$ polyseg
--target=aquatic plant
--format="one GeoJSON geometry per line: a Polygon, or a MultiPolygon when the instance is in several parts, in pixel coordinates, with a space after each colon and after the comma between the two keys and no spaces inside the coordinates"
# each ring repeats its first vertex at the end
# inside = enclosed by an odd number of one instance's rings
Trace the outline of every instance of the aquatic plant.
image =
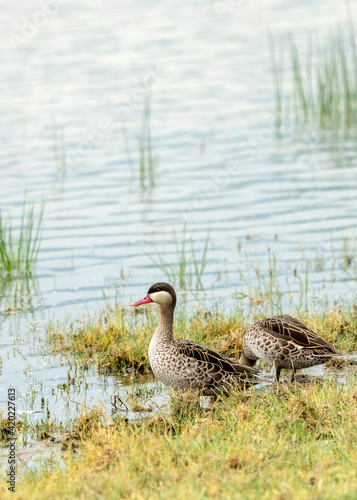
{"type": "Polygon", "coordinates": [[[25,197],[23,204],[20,226],[17,236],[15,238],[13,229],[10,218],[6,224],[0,211],[0,274],[11,276],[21,276],[30,275],[34,271],[36,264],[40,247],[43,222],[44,207],[45,207],[44,201],[41,203],[37,219],[35,219],[35,205],[33,202],[28,204],[25,197]]]}
{"type": "Polygon", "coordinates": [[[273,35],[269,33],[269,38],[272,72],[274,85],[276,117],[278,126],[285,120],[292,121],[298,126],[315,125],[322,129],[331,129],[343,132],[357,126],[357,49],[354,38],[355,32],[351,16],[345,27],[340,27],[330,34],[328,38],[322,46],[317,43],[316,38],[310,37],[306,56],[303,57],[293,34],[289,34],[279,54],[275,46],[273,35]]]}
{"type": "Polygon", "coordinates": [[[169,282],[183,290],[203,290],[202,277],[207,264],[206,260],[210,235],[208,230],[204,243],[201,255],[198,255],[193,242],[193,234],[187,234],[187,223],[185,222],[180,236],[173,230],[173,240],[175,248],[175,254],[174,263],[169,262],[164,256],[165,250],[156,249],[155,256],[149,254],[148,256],[155,266],[163,272],[169,282]]]}
{"type": "Polygon", "coordinates": [[[3,308],[0,314],[8,315],[18,311],[33,311],[35,307],[34,298],[39,293],[37,280],[34,275],[28,274],[17,276],[19,275],[5,274],[0,276],[0,302],[3,308]]]}
{"type": "Polygon", "coordinates": [[[53,148],[54,160],[57,171],[63,179],[65,177],[67,165],[66,153],[65,140],[65,130],[63,125],[58,124],[55,115],[52,118],[52,132],[53,148]]]}
{"type": "Polygon", "coordinates": [[[152,99],[151,92],[148,91],[145,95],[144,100],[141,121],[141,125],[138,134],[138,150],[133,151],[130,145],[129,135],[126,127],[123,122],[121,126],[123,138],[123,142],[127,161],[132,172],[136,175],[136,168],[138,169],[140,189],[143,194],[150,195],[151,191],[155,186],[159,165],[159,154],[154,150],[151,127],[151,113],[152,99]]]}
{"type": "Polygon", "coordinates": [[[143,191],[154,187],[159,165],[159,154],[155,152],[152,141],[151,122],[151,92],[147,92],[145,96],[142,118],[141,128],[139,138],[139,163],[140,185],[143,191]]]}

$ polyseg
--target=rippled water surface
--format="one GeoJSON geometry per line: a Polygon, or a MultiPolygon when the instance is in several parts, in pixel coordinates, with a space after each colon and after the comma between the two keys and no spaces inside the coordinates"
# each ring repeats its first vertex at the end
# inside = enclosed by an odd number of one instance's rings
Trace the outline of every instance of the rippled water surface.
{"type": "MultiPolygon", "coordinates": [[[[281,293],[300,293],[308,265],[311,301],[327,295],[329,301],[354,300],[356,279],[355,256],[355,223],[357,214],[356,141],[352,138],[337,141],[311,130],[297,133],[286,119],[278,136],[275,129],[274,98],[267,33],[270,27],[279,46],[287,32],[294,32],[303,51],[310,32],[325,37],[346,15],[341,1],[296,2],[270,1],[251,4],[247,2],[156,2],[152,6],[142,1],[56,1],[50,15],[41,13],[41,7],[27,0],[3,5],[1,37],[1,151],[1,212],[4,218],[11,217],[14,228],[19,227],[24,195],[35,201],[38,211],[43,197],[46,201],[43,235],[29,313],[3,314],[0,335],[2,367],[0,404],[5,404],[8,386],[13,383],[23,395],[22,409],[41,410],[38,403],[42,394],[49,398],[53,386],[67,381],[68,367],[61,360],[42,356],[32,343],[31,329],[42,329],[50,318],[93,316],[114,295],[124,305],[143,296],[148,285],[167,277],[151,260],[159,251],[167,263],[176,263],[175,239],[179,241],[185,222],[197,256],[201,255],[209,231],[207,265],[202,278],[203,291],[211,291],[213,299],[225,298],[229,303],[234,292],[244,292],[243,272],[247,282],[256,279],[258,266],[266,275],[273,255],[281,293]],[[153,182],[140,180],[138,147],[145,89],[152,92],[151,128],[153,145],[161,160],[153,182]],[[39,391],[28,401],[29,386],[39,391]]],[[[109,405],[112,395],[127,382],[107,376],[105,383],[93,373],[87,398],[100,399],[109,405]]],[[[51,402],[53,414],[62,416],[64,400],[51,402]]],[[[357,2],[350,1],[352,12],[357,10],[357,2]]],[[[2,313],[8,306],[3,297],[2,313]]]]}

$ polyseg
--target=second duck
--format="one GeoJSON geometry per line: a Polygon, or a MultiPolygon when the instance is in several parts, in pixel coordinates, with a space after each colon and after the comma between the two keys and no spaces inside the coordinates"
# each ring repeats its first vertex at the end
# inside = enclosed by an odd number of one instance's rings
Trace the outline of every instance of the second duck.
{"type": "Polygon", "coordinates": [[[297,319],[287,315],[279,315],[259,321],[250,327],[246,332],[243,339],[243,351],[239,361],[252,367],[259,358],[274,365],[276,370],[276,380],[278,381],[282,369],[293,369],[292,382],[295,378],[295,373],[296,369],[306,368],[325,363],[333,357],[340,356],[343,354],[338,352],[333,344],[328,342],[308,328],[306,325],[297,319]]]}

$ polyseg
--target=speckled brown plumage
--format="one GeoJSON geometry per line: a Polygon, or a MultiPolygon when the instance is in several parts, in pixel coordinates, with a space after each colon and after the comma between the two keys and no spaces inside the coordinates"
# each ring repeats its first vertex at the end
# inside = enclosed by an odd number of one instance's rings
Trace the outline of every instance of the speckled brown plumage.
{"type": "Polygon", "coordinates": [[[260,381],[256,376],[258,370],[248,366],[244,366],[225,357],[216,352],[190,340],[173,340],[173,318],[176,301],[176,295],[172,286],[166,283],[158,283],[149,288],[146,298],[133,304],[138,305],[152,301],[160,304],[159,322],[150,343],[148,352],[150,364],[154,373],[163,383],[176,389],[190,389],[199,391],[204,396],[214,396],[220,393],[228,393],[232,386],[248,386],[260,381]]]}
{"type": "Polygon", "coordinates": [[[243,340],[243,352],[240,359],[240,362],[253,366],[259,358],[274,365],[276,369],[276,378],[279,380],[281,369],[293,369],[292,381],[295,379],[295,369],[305,368],[325,363],[333,357],[342,355],[336,349],[334,345],[328,342],[319,336],[300,321],[295,318],[285,315],[281,315],[259,321],[249,328],[245,334],[243,340]]]}

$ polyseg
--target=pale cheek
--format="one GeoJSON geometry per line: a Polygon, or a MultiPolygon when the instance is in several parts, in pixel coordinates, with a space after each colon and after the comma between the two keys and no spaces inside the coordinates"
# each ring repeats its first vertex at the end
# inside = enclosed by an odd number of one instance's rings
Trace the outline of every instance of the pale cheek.
{"type": "Polygon", "coordinates": [[[166,292],[155,292],[157,293],[150,294],[150,298],[154,301],[153,302],[157,303],[161,305],[165,305],[167,306],[172,305],[172,299],[170,295],[166,292]]]}

